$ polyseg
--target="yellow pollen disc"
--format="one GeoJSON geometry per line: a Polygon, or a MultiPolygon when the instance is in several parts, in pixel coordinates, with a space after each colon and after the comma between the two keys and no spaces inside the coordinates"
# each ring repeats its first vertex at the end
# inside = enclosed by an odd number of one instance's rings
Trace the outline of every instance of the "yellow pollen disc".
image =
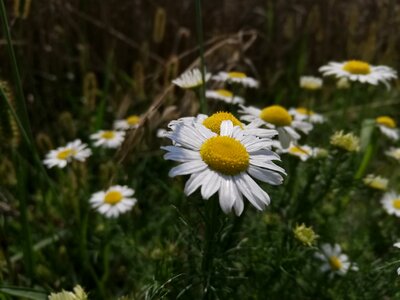
{"type": "Polygon", "coordinates": [[[298,107],[297,109],[296,107],[296,112],[304,115],[313,115],[314,113],[314,112],[303,107],[298,107]]]}
{"type": "Polygon", "coordinates": [[[396,127],[396,123],[395,120],[390,117],[386,116],[381,116],[377,118],[376,117],[376,122],[381,125],[391,128],[395,128],[396,127]]]}
{"type": "Polygon", "coordinates": [[[400,209],[400,199],[397,199],[393,200],[393,207],[396,209],[400,209]]]}
{"type": "Polygon", "coordinates": [[[329,259],[329,263],[332,269],[334,270],[338,270],[342,269],[342,263],[339,259],[339,258],[335,256],[331,256],[329,259]]]}
{"type": "Polygon", "coordinates": [[[343,69],[344,70],[352,74],[359,75],[366,75],[371,73],[371,69],[369,64],[365,62],[357,60],[350,60],[344,64],[343,69]]]}
{"type": "Polygon", "coordinates": [[[126,117],[126,122],[130,125],[135,125],[139,123],[140,119],[140,117],[136,115],[133,115],[129,116],[127,119],[126,117]]]}
{"type": "Polygon", "coordinates": [[[292,118],[288,112],[284,107],[277,105],[273,105],[268,107],[267,107],[262,110],[259,117],[266,122],[281,127],[285,126],[289,126],[292,122],[292,118]]]}
{"type": "Polygon", "coordinates": [[[210,116],[206,119],[203,121],[203,125],[212,131],[218,134],[220,134],[220,127],[222,122],[228,120],[232,121],[234,127],[235,126],[240,126],[242,129],[242,123],[234,116],[230,113],[226,112],[217,112],[210,116]]]}
{"type": "Polygon", "coordinates": [[[57,154],[57,158],[60,159],[65,160],[69,158],[71,156],[75,155],[76,153],[77,152],[73,149],[66,149],[62,151],[61,151],[57,154]]]}
{"type": "Polygon", "coordinates": [[[228,72],[228,76],[231,78],[245,78],[247,77],[245,73],[241,72],[228,72]]]}
{"type": "Polygon", "coordinates": [[[110,191],[105,195],[104,202],[109,204],[111,205],[114,205],[118,203],[123,199],[123,195],[118,191],[110,191]]]}
{"type": "Polygon", "coordinates": [[[236,175],[248,169],[249,163],[249,155],[246,149],[240,142],[233,138],[225,136],[217,136],[209,139],[201,146],[200,153],[202,159],[212,170],[216,171],[225,175],[236,175]]]}
{"type": "Polygon", "coordinates": [[[233,97],[233,94],[229,91],[224,89],[220,89],[215,91],[218,95],[225,97],[229,97],[229,98],[233,97]]]}
{"type": "Polygon", "coordinates": [[[293,154],[305,154],[309,155],[310,154],[309,151],[298,146],[293,146],[289,148],[289,152],[293,154]]]}
{"type": "Polygon", "coordinates": [[[115,137],[115,133],[112,131],[104,131],[101,136],[102,138],[107,139],[113,139],[115,137]]]}

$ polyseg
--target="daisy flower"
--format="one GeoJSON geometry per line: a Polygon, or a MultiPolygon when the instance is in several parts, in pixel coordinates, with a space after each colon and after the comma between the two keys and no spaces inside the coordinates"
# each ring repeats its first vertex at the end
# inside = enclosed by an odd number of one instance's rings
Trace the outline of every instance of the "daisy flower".
{"type": "Polygon", "coordinates": [[[303,161],[305,161],[314,156],[314,152],[312,148],[310,146],[306,145],[296,145],[292,144],[286,149],[282,149],[283,154],[284,153],[287,153],[293,156],[295,156],[302,160],[303,161]]]}
{"type": "Polygon", "coordinates": [[[400,162],[400,148],[396,148],[392,147],[387,151],[385,151],[385,153],[386,155],[391,157],[395,159],[400,162]]]}
{"type": "MultiPolygon", "coordinates": [[[[202,76],[201,71],[197,68],[194,69],[186,71],[177,78],[173,80],[172,79],[172,83],[184,89],[188,89],[195,88],[203,84],[202,76]]],[[[210,79],[211,75],[210,73],[206,73],[205,75],[204,73],[205,80],[206,82],[210,79]]]]}
{"type": "Polygon", "coordinates": [[[78,285],[73,288],[73,292],[71,292],[63,290],[62,292],[58,293],[51,293],[48,298],[48,300],[88,300],[88,296],[81,286],[79,285],[78,285]]]}
{"type": "Polygon", "coordinates": [[[400,129],[396,128],[396,124],[395,120],[388,116],[380,116],[375,119],[376,123],[381,132],[389,138],[395,141],[399,140],[399,130],[400,129]]]}
{"type": "Polygon", "coordinates": [[[308,90],[316,90],[321,89],[323,83],[322,79],[318,77],[308,76],[301,76],[300,79],[299,83],[301,88],[308,90]]]}
{"type": "Polygon", "coordinates": [[[100,213],[104,215],[109,218],[117,217],[121,214],[126,212],[132,209],[132,208],[137,202],[136,198],[130,197],[134,194],[134,190],[125,186],[116,185],[111,187],[105,191],[100,191],[93,194],[89,201],[94,208],[100,213]]]}
{"type": "Polygon", "coordinates": [[[369,187],[373,189],[384,191],[387,190],[388,184],[388,179],[380,176],[372,175],[374,174],[368,174],[363,180],[364,184],[369,187]]]}
{"type": "Polygon", "coordinates": [[[67,164],[73,160],[77,160],[83,162],[92,154],[91,150],[87,148],[88,146],[87,144],[80,142],[82,141],[78,139],[74,141],[67,144],[66,146],[58,148],[49,152],[43,162],[49,168],[56,166],[60,168],[64,168],[67,164]]]}
{"type": "Polygon", "coordinates": [[[272,162],[276,160],[280,160],[279,156],[270,150],[266,149],[269,145],[263,140],[251,135],[244,135],[240,126],[234,126],[231,120],[221,122],[219,135],[206,127],[195,122],[191,124],[185,123],[177,124],[172,133],[168,136],[176,145],[161,148],[169,152],[164,155],[164,159],[177,161],[182,164],[170,170],[169,176],[174,177],[180,175],[191,175],[185,186],[184,193],[190,195],[201,187],[201,194],[203,199],[208,199],[218,191],[220,208],[228,214],[233,208],[238,217],[244,209],[243,196],[258,210],[263,210],[270,202],[270,196],[254,181],[253,177],[264,182],[274,185],[282,184],[283,179],[281,174],[285,174],[285,170],[272,162]]]}
{"type": "Polygon", "coordinates": [[[397,78],[397,74],[395,70],[389,67],[385,66],[373,66],[366,62],[358,60],[349,60],[351,61],[340,62],[342,63],[335,62],[331,62],[327,65],[320,67],[319,71],[323,73],[324,76],[328,76],[333,75],[337,78],[347,78],[351,81],[358,81],[362,83],[368,83],[373,85],[377,85],[380,82],[384,83],[388,88],[389,86],[388,81],[392,80],[397,78]]]}
{"type": "Polygon", "coordinates": [[[125,136],[125,132],[123,131],[111,130],[101,130],[96,133],[91,135],[90,134],[90,138],[95,141],[94,145],[97,146],[102,146],[106,148],[117,148],[123,143],[125,136]]]}
{"type": "Polygon", "coordinates": [[[315,257],[320,260],[324,262],[320,269],[323,273],[329,271],[333,273],[331,274],[345,275],[349,270],[358,271],[358,267],[353,263],[350,262],[348,256],[342,252],[340,245],[336,244],[333,246],[329,244],[323,244],[321,248],[321,253],[315,253],[315,257]]]}
{"type": "Polygon", "coordinates": [[[260,138],[269,139],[267,142],[272,145],[274,141],[270,140],[270,139],[278,134],[277,130],[271,129],[259,128],[262,124],[256,120],[247,125],[238,120],[232,113],[220,111],[209,116],[204,114],[200,114],[196,117],[186,117],[171,121],[168,125],[169,128],[173,130],[175,129],[177,124],[184,123],[191,124],[195,122],[204,126],[214,132],[220,134],[221,123],[228,120],[231,121],[234,126],[239,126],[242,130],[244,135],[252,135],[256,136],[260,138]]]}
{"type": "Polygon", "coordinates": [[[398,194],[393,191],[384,194],[381,200],[381,203],[383,207],[387,212],[388,214],[393,215],[400,217],[400,195],[398,194]]]}
{"type": "Polygon", "coordinates": [[[137,128],[140,122],[140,116],[136,115],[130,115],[130,116],[124,119],[115,121],[114,124],[114,129],[119,130],[125,130],[137,128]]]}
{"type": "Polygon", "coordinates": [[[295,108],[290,108],[289,110],[289,114],[293,116],[295,120],[306,121],[308,121],[312,123],[322,123],[326,120],[325,119],[321,114],[318,114],[311,110],[309,110],[303,107],[299,107],[295,108]]]}
{"type": "Polygon", "coordinates": [[[292,116],[289,113],[284,107],[277,105],[268,106],[261,110],[255,107],[250,106],[248,107],[241,105],[241,110],[238,111],[244,115],[240,118],[246,121],[251,122],[255,120],[259,120],[268,127],[277,130],[278,132],[279,139],[283,148],[289,147],[291,141],[295,142],[301,138],[300,134],[295,130],[299,130],[306,134],[313,128],[313,125],[307,122],[298,120],[293,120],[292,116]]]}
{"type": "Polygon", "coordinates": [[[295,238],[300,241],[300,242],[306,246],[311,247],[319,237],[314,231],[312,227],[308,227],[303,223],[300,225],[296,225],[295,229],[293,231],[295,238]]]}
{"type": "Polygon", "coordinates": [[[255,88],[259,87],[259,82],[253,78],[249,77],[244,73],[242,72],[232,71],[230,72],[220,72],[216,75],[212,77],[213,80],[222,82],[233,83],[237,83],[242,85],[246,87],[255,88]]]}
{"type": "Polygon", "coordinates": [[[352,133],[350,133],[344,134],[343,131],[338,131],[333,134],[330,138],[330,142],[332,145],[347,151],[350,152],[358,152],[360,148],[360,141],[358,137],[357,137],[352,133]]]}
{"type": "Polygon", "coordinates": [[[206,98],[221,100],[227,103],[232,104],[244,104],[244,100],[242,97],[236,96],[231,92],[227,90],[223,89],[220,89],[216,90],[207,90],[206,93],[206,98]]]}

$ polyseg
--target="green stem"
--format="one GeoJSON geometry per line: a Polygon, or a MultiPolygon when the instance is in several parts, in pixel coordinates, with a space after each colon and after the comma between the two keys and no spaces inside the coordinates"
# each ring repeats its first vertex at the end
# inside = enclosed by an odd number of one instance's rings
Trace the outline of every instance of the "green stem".
{"type": "Polygon", "coordinates": [[[31,235],[29,228],[28,216],[27,201],[27,188],[26,167],[24,163],[15,154],[14,159],[15,165],[18,166],[17,169],[18,178],[17,183],[17,194],[19,201],[19,205],[21,228],[21,238],[23,245],[23,254],[25,266],[30,281],[34,280],[34,265],[33,250],[31,235]]]}
{"type": "Polygon", "coordinates": [[[359,180],[357,179],[361,179],[364,175],[367,168],[372,158],[375,148],[375,141],[373,137],[372,137],[365,151],[360,165],[356,173],[355,174],[354,179],[359,180]]]}
{"type": "Polygon", "coordinates": [[[21,120],[22,125],[24,128],[27,136],[30,141],[32,141],[32,137],[29,123],[29,119],[26,106],[21,82],[17,63],[16,58],[12,44],[10,31],[7,19],[6,11],[5,6],[3,0],[0,0],[0,13],[1,21],[3,29],[7,43],[7,50],[9,58],[11,62],[13,80],[16,87],[17,112],[21,120]]]}
{"type": "Polygon", "coordinates": [[[218,215],[219,204],[217,199],[209,199],[206,203],[207,217],[205,220],[206,224],[205,241],[202,264],[203,286],[203,299],[211,299],[212,276],[213,274],[213,265],[215,249],[218,215]]]}
{"type": "Polygon", "coordinates": [[[200,101],[201,113],[206,114],[207,114],[207,106],[205,94],[205,71],[204,48],[203,34],[202,13],[202,7],[201,0],[195,0],[196,12],[196,26],[197,30],[198,42],[200,57],[200,61],[201,65],[200,69],[202,78],[202,86],[201,84],[199,88],[200,90],[200,101]]]}

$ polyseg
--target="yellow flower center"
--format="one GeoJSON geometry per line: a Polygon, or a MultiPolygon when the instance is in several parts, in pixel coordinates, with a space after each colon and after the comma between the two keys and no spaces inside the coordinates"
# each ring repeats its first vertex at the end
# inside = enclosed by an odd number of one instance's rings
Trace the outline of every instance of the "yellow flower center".
{"type": "Polygon", "coordinates": [[[329,259],[329,263],[332,269],[334,270],[338,270],[342,269],[342,263],[337,256],[331,256],[329,259]]]}
{"type": "Polygon", "coordinates": [[[381,125],[391,128],[395,128],[396,127],[396,123],[395,120],[390,117],[386,116],[381,116],[377,118],[376,117],[376,122],[381,125]]]}
{"type": "Polygon", "coordinates": [[[371,69],[369,64],[365,62],[357,60],[350,60],[344,64],[343,69],[344,70],[352,74],[359,75],[366,75],[371,73],[371,69]]]}
{"type": "Polygon", "coordinates": [[[228,72],[228,76],[231,78],[245,78],[248,76],[245,73],[241,72],[228,72]]]}
{"type": "Polygon", "coordinates": [[[226,112],[217,112],[210,116],[206,119],[203,121],[203,125],[212,131],[218,134],[220,134],[220,127],[222,122],[228,120],[232,121],[233,125],[236,126],[240,126],[242,129],[242,123],[234,116],[230,113],[226,112]]]}
{"type": "Polygon", "coordinates": [[[129,116],[127,119],[126,117],[126,122],[130,125],[132,126],[138,124],[140,120],[140,117],[136,115],[133,115],[129,116]]]}
{"type": "Polygon", "coordinates": [[[289,153],[294,154],[305,154],[309,155],[311,153],[305,149],[302,148],[298,146],[293,146],[289,148],[289,153]]]}
{"type": "Polygon", "coordinates": [[[281,127],[285,126],[289,126],[292,122],[292,118],[288,112],[284,107],[277,105],[273,105],[263,109],[260,114],[260,118],[266,122],[281,127]]]}
{"type": "Polygon", "coordinates": [[[297,109],[296,107],[296,112],[300,114],[307,115],[313,115],[314,113],[314,112],[303,107],[298,107],[297,109]]]}
{"type": "Polygon", "coordinates": [[[232,98],[233,96],[233,94],[229,91],[224,89],[220,89],[215,91],[218,95],[225,97],[232,98]]]}
{"type": "Polygon", "coordinates": [[[249,155],[246,149],[240,142],[233,138],[225,136],[217,136],[209,139],[201,146],[200,153],[202,160],[213,170],[221,173],[225,175],[236,175],[248,169],[249,163],[249,155]]]}
{"type": "Polygon", "coordinates": [[[65,149],[65,150],[58,152],[57,157],[59,159],[65,160],[67,159],[71,156],[72,156],[76,154],[76,150],[72,149],[65,149]]]}
{"type": "Polygon", "coordinates": [[[113,139],[115,136],[115,132],[113,131],[104,131],[101,136],[102,138],[107,139],[113,139]]]}
{"type": "Polygon", "coordinates": [[[111,205],[114,205],[118,203],[123,199],[123,195],[118,191],[110,191],[105,195],[104,202],[109,204],[111,205]]]}
{"type": "Polygon", "coordinates": [[[393,207],[396,209],[400,209],[400,199],[397,199],[393,200],[393,207]]]}

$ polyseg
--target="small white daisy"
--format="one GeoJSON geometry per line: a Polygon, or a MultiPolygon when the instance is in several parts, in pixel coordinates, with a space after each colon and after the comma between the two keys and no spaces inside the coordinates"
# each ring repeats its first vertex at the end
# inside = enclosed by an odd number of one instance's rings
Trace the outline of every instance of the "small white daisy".
{"type": "Polygon", "coordinates": [[[101,130],[96,133],[91,135],[90,136],[91,139],[95,140],[94,146],[102,146],[106,148],[117,148],[123,143],[125,136],[125,132],[123,131],[111,130],[101,130]]]}
{"type": "Polygon", "coordinates": [[[299,158],[303,161],[305,161],[314,156],[314,149],[307,145],[296,145],[292,144],[287,148],[282,150],[283,153],[287,153],[293,156],[295,156],[299,158]]]}
{"type": "Polygon", "coordinates": [[[327,65],[320,67],[319,71],[323,73],[324,76],[328,76],[333,75],[337,78],[347,78],[351,81],[358,81],[362,83],[368,83],[373,85],[377,85],[380,82],[384,83],[388,88],[389,86],[388,81],[392,80],[397,78],[397,72],[393,69],[389,67],[385,66],[373,66],[366,62],[357,60],[349,60],[351,61],[340,62],[342,63],[335,62],[331,62],[327,65]]]}
{"type": "Polygon", "coordinates": [[[232,71],[230,72],[220,72],[216,75],[212,77],[213,80],[223,82],[240,84],[246,87],[255,88],[259,87],[259,82],[253,78],[249,77],[244,73],[242,72],[232,71]]]}
{"type": "Polygon", "coordinates": [[[387,189],[389,180],[386,178],[379,176],[374,175],[372,174],[368,174],[363,180],[364,184],[369,187],[373,189],[379,190],[383,191],[387,189]]]}
{"type": "Polygon", "coordinates": [[[87,148],[88,146],[87,144],[80,142],[82,141],[78,139],[74,141],[67,144],[66,146],[58,148],[49,152],[43,162],[49,168],[56,166],[60,168],[64,168],[67,164],[73,160],[77,160],[82,162],[86,160],[92,154],[91,150],[87,148]]]}
{"type": "Polygon", "coordinates": [[[393,215],[400,217],[400,195],[398,194],[393,191],[384,194],[381,200],[381,203],[383,207],[387,212],[388,214],[393,215]]]}
{"type": "Polygon", "coordinates": [[[241,127],[235,126],[230,120],[222,122],[219,135],[201,124],[194,122],[192,124],[184,123],[177,124],[175,128],[168,136],[176,145],[161,148],[169,152],[164,155],[164,159],[177,161],[182,164],[170,170],[169,176],[174,177],[180,175],[191,175],[185,186],[184,193],[189,196],[200,187],[203,199],[208,199],[218,191],[221,209],[228,214],[233,208],[238,217],[244,209],[243,194],[256,209],[263,210],[270,202],[270,196],[254,181],[253,177],[264,182],[274,185],[282,184],[283,178],[281,174],[285,174],[285,170],[272,162],[280,159],[277,154],[267,149],[270,145],[263,140],[251,135],[244,135],[241,127]]]}
{"type": "Polygon", "coordinates": [[[206,93],[206,98],[221,100],[227,103],[232,104],[244,104],[245,101],[244,100],[242,97],[236,96],[231,92],[227,90],[223,89],[219,89],[217,90],[207,90],[206,93]]]}
{"type": "Polygon", "coordinates": [[[136,115],[130,115],[130,116],[124,119],[115,121],[114,124],[114,129],[119,130],[125,130],[137,128],[140,122],[140,116],[136,115]]]}
{"type": "MultiPolygon", "coordinates": [[[[186,71],[177,78],[173,80],[172,79],[172,83],[180,87],[185,89],[189,89],[197,87],[203,84],[201,71],[197,68],[194,69],[186,71]]],[[[205,73],[207,74],[204,74],[206,83],[209,79],[210,79],[211,75],[210,73],[205,73]]]]}
{"type": "Polygon", "coordinates": [[[391,157],[395,159],[400,162],[400,148],[396,148],[392,147],[387,151],[385,151],[385,153],[386,155],[391,157]]]}
{"type": "Polygon", "coordinates": [[[250,106],[246,107],[240,104],[241,110],[238,111],[244,115],[240,118],[246,121],[251,122],[255,120],[259,120],[268,127],[277,130],[278,132],[279,139],[283,148],[289,147],[290,143],[299,140],[301,136],[297,132],[296,130],[299,130],[306,134],[307,134],[313,129],[313,125],[307,122],[298,120],[294,120],[287,110],[283,107],[279,105],[274,105],[266,107],[261,110],[255,107],[250,106]]]}
{"type": "Polygon", "coordinates": [[[290,108],[289,110],[289,114],[291,114],[294,118],[296,120],[304,121],[308,121],[312,123],[321,123],[325,122],[325,118],[320,114],[318,114],[311,110],[309,110],[303,107],[299,107],[295,108],[290,108]]]}
{"type": "Polygon", "coordinates": [[[171,121],[168,125],[169,128],[173,130],[175,129],[177,124],[185,123],[190,124],[195,122],[204,126],[214,132],[218,134],[220,133],[220,129],[222,122],[227,120],[231,121],[234,126],[238,126],[241,128],[244,135],[253,135],[264,139],[264,141],[272,146],[273,142],[271,139],[279,133],[273,129],[259,128],[263,125],[261,122],[256,120],[248,124],[244,124],[235,117],[232,113],[220,111],[209,116],[204,114],[200,114],[196,117],[186,117],[171,121]]]}
{"type": "Polygon", "coordinates": [[[340,245],[336,244],[333,246],[329,244],[322,244],[320,253],[315,253],[315,257],[320,260],[324,262],[320,269],[323,273],[328,271],[332,272],[331,274],[345,275],[349,270],[358,271],[356,264],[350,262],[348,256],[342,252],[340,245]]]}
{"type": "Polygon", "coordinates": [[[380,116],[375,119],[376,124],[382,133],[392,140],[397,141],[399,138],[399,130],[400,129],[396,128],[396,123],[394,119],[388,116],[380,116]]]}
{"type": "Polygon", "coordinates": [[[132,198],[134,190],[125,186],[116,185],[111,187],[105,191],[101,191],[94,193],[91,197],[89,201],[93,207],[100,213],[104,215],[109,218],[117,217],[121,214],[126,212],[132,209],[132,208],[137,202],[136,198],[132,198]]]}
{"type": "Polygon", "coordinates": [[[323,82],[323,81],[320,77],[308,76],[302,76],[300,77],[300,81],[299,83],[301,88],[308,90],[316,90],[321,89],[323,82]]]}

